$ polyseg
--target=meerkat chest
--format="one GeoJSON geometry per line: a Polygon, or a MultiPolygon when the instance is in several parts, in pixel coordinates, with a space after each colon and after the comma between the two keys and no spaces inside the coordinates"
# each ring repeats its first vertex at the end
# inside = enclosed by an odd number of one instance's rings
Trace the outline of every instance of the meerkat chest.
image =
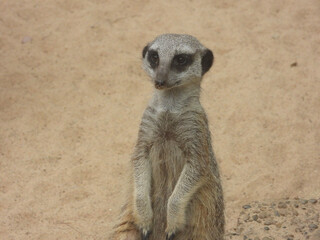
{"type": "Polygon", "coordinates": [[[168,112],[162,112],[157,114],[156,120],[153,133],[153,137],[154,143],[161,143],[161,144],[165,142],[176,142],[178,141],[179,127],[179,119],[177,115],[177,114],[172,113],[168,112]]]}
{"type": "Polygon", "coordinates": [[[201,123],[199,114],[194,111],[180,112],[160,111],[158,112],[150,108],[148,108],[144,115],[141,126],[141,128],[143,135],[142,137],[146,143],[150,152],[156,153],[159,155],[170,154],[171,156],[176,155],[180,155],[180,151],[184,155],[184,151],[188,149],[188,146],[198,132],[201,127],[201,123]]]}
{"type": "Polygon", "coordinates": [[[177,161],[180,162],[183,155],[184,142],[182,141],[180,137],[184,127],[183,122],[179,117],[179,115],[174,113],[168,112],[162,112],[157,114],[154,124],[151,131],[150,146],[151,146],[150,153],[154,161],[160,162],[164,161],[168,162],[168,160],[172,164],[177,161]]]}

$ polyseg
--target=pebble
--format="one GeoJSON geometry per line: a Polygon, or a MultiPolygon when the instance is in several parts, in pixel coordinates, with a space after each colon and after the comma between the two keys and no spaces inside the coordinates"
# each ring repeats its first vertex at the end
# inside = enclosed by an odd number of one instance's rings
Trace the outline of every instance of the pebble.
{"type": "Polygon", "coordinates": [[[317,200],[315,199],[310,199],[309,202],[313,204],[317,203],[317,200]]]}
{"type": "Polygon", "coordinates": [[[248,209],[251,208],[251,205],[244,205],[243,207],[244,209],[248,209]]]}
{"type": "Polygon", "coordinates": [[[287,234],[284,238],[287,240],[293,240],[294,239],[294,235],[292,234],[288,235],[287,234]]]}
{"type": "Polygon", "coordinates": [[[296,62],[294,62],[289,66],[294,67],[298,66],[298,63],[296,62]]]}
{"type": "Polygon", "coordinates": [[[318,213],[316,214],[312,217],[308,218],[313,222],[319,222],[320,214],[318,213]]]}
{"type": "Polygon", "coordinates": [[[318,228],[319,227],[315,224],[309,224],[309,226],[308,226],[310,230],[313,230],[318,228]]]}
{"type": "Polygon", "coordinates": [[[278,207],[279,208],[287,208],[287,205],[283,202],[279,202],[278,207]]]}
{"type": "Polygon", "coordinates": [[[262,212],[258,215],[259,217],[259,218],[263,219],[267,217],[267,213],[266,212],[262,212]]]}
{"type": "Polygon", "coordinates": [[[308,202],[308,200],[302,199],[301,198],[300,203],[305,204],[309,203],[308,202]]]}
{"type": "Polygon", "coordinates": [[[286,216],[287,212],[285,209],[279,209],[278,213],[282,216],[286,216]]]}
{"type": "Polygon", "coordinates": [[[252,218],[255,222],[256,221],[258,220],[258,215],[253,215],[252,218]]]}
{"type": "Polygon", "coordinates": [[[273,220],[269,219],[267,219],[264,223],[264,225],[271,225],[275,222],[273,220]]]}
{"type": "Polygon", "coordinates": [[[264,228],[267,232],[270,228],[268,227],[264,227],[264,228]]]}

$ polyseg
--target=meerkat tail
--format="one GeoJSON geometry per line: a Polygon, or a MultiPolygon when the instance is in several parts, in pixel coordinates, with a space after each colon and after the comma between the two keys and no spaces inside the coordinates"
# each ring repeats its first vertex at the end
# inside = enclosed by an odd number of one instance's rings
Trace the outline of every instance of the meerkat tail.
{"type": "Polygon", "coordinates": [[[134,223],[134,219],[132,213],[129,209],[128,205],[124,205],[124,210],[120,219],[119,223],[114,227],[114,231],[112,235],[110,240],[140,240],[140,236],[139,232],[134,223]]]}

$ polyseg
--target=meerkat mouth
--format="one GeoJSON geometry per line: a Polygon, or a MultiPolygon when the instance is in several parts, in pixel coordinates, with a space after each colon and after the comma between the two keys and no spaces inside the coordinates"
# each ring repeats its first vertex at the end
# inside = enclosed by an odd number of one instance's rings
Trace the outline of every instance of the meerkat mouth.
{"type": "Polygon", "coordinates": [[[170,89],[180,86],[181,80],[178,81],[174,83],[175,84],[169,86],[165,84],[161,85],[160,85],[156,83],[155,84],[155,88],[159,90],[170,89]]]}
{"type": "Polygon", "coordinates": [[[166,88],[168,87],[164,86],[155,85],[155,88],[159,90],[168,89],[166,88]]]}

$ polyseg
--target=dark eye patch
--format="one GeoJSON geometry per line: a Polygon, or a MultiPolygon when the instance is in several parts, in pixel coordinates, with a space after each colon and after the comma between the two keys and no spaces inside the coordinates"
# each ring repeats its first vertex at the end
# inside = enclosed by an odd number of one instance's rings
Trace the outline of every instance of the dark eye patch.
{"type": "Polygon", "coordinates": [[[154,68],[156,68],[159,64],[159,56],[157,52],[158,51],[150,50],[148,53],[148,58],[147,58],[149,62],[151,67],[154,68]]]}
{"type": "Polygon", "coordinates": [[[191,65],[193,61],[193,55],[191,54],[177,54],[179,55],[175,55],[172,61],[171,68],[179,72],[181,72],[187,69],[187,67],[191,65]]]}

